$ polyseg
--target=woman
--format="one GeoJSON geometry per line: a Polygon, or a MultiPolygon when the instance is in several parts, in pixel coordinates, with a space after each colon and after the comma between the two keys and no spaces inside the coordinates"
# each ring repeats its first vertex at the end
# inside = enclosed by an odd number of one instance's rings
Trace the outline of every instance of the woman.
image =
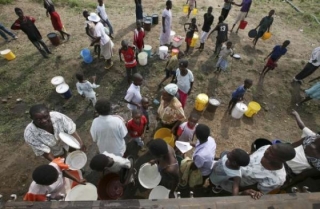
{"type": "MultiPolygon", "coordinates": [[[[88,11],[86,10],[84,10],[83,13],[84,18],[86,19],[85,23],[86,27],[85,25],[86,34],[89,36],[90,42],[91,43],[96,37],[95,28],[95,24],[92,22],[88,20],[89,15],[90,16],[88,11]]],[[[100,51],[101,51],[100,47],[100,43],[95,43],[94,46],[94,51],[97,55],[98,53],[98,59],[100,59],[100,51]]]]}
{"type": "Polygon", "coordinates": [[[165,127],[171,129],[173,133],[175,133],[177,128],[180,124],[182,120],[186,119],[184,112],[184,111],[180,102],[175,96],[177,94],[178,90],[178,86],[175,84],[169,84],[164,87],[164,91],[162,93],[161,101],[160,105],[158,109],[158,116],[157,116],[160,121],[160,123],[161,127],[165,127]]]}
{"type": "Polygon", "coordinates": [[[50,14],[52,24],[54,29],[58,31],[61,35],[63,40],[65,40],[64,34],[65,35],[67,36],[67,40],[69,40],[70,36],[71,35],[67,33],[63,30],[65,30],[60,18],[59,14],[56,12],[53,4],[51,0],[44,0],[44,8],[46,9],[46,14],[48,18],[49,14],[50,14]]]}
{"type": "Polygon", "coordinates": [[[320,82],[318,82],[315,84],[310,88],[306,90],[305,91],[306,95],[305,99],[300,102],[295,105],[298,106],[299,106],[303,104],[303,103],[308,101],[312,99],[320,100],[320,82]]]}
{"type": "Polygon", "coordinates": [[[160,36],[160,44],[161,46],[165,45],[169,45],[171,41],[170,38],[171,29],[172,21],[172,15],[171,11],[172,7],[172,2],[169,0],[167,0],[166,3],[166,8],[163,10],[162,15],[162,30],[160,36]]]}

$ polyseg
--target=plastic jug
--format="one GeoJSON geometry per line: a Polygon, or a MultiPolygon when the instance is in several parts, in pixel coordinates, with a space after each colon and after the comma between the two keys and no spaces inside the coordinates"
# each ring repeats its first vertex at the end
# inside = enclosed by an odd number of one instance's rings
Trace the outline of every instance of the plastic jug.
{"type": "Polygon", "coordinates": [[[206,107],[208,103],[209,99],[207,95],[205,94],[200,94],[198,95],[197,95],[195,103],[195,109],[198,111],[203,111],[206,107]]]}
{"type": "Polygon", "coordinates": [[[10,61],[11,60],[15,59],[16,57],[14,53],[9,49],[8,49],[1,51],[1,54],[5,59],[10,61]]]}
{"type": "Polygon", "coordinates": [[[195,7],[192,12],[194,14],[192,15],[197,15],[198,11],[197,7],[196,9],[195,7]]]}
{"type": "Polygon", "coordinates": [[[93,56],[92,58],[91,53],[89,49],[87,48],[83,49],[82,49],[80,54],[83,59],[84,62],[88,64],[92,62],[93,60],[93,56]]]}
{"type": "Polygon", "coordinates": [[[252,101],[251,102],[250,101],[248,105],[248,109],[245,113],[245,114],[247,117],[251,117],[255,114],[256,114],[260,111],[261,107],[259,103],[252,101]]]}
{"type": "Polygon", "coordinates": [[[184,5],[183,8],[183,13],[188,14],[189,9],[189,5],[184,5]]]}
{"type": "Polygon", "coordinates": [[[147,65],[147,61],[148,55],[146,52],[142,52],[138,54],[138,58],[139,64],[143,66],[147,65]]]}
{"type": "Polygon", "coordinates": [[[167,58],[168,52],[168,47],[166,46],[163,46],[159,47],[159,53],[160,59],[164,60],[165,59],[167,58]]]}
{"type": "Polygon", "coordinates": [[[236,119],[240,119],[243,115],[248,109],[247,105],[241,102],[240,102],[236,104],[232,111],[231,116],[236,119]]]}
{"type": "Polygon", "coordinates": [[[199,38],[199,34],[198,33],[194,33],[190,46],[191,47],[195,47],[199,38]]]}
{"type": "Polygon", "coordinates": [[[243,20],[240,22],[239,29],[245,29],[248,23],[249,22],[243,20]]]}

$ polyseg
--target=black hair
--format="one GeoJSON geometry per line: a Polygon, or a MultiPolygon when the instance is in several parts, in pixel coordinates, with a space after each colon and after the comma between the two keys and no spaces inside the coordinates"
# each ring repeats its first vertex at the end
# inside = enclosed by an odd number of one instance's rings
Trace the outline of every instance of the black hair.
{"type": "Polygon", "coordinates": [[[49,109],[43,104],[37,104],[35,105],[34,105],[30,108],[29,113],[31,118],[33,118],[34,115],[43,111],[49,111],[49,109]]]}
{"type": "Polygon", "coordinates": [[[184,59],[182,60],[180,60],[179,65],[180,66],[186,67],[187,69],[188,65],[188,60],[184,59]]]}
{"type": "Polygon", "coordinates": [[[191,115],[190,113],[189,118],[194,118],[198,120],[200,119],[200,115],[199,114],[195,112],[191,112],[191,115]]]}
{"type": "Polygon", "coordinates": [[[224,16],[219,16],[218,20],[219,22],[219,23],[224,21],[224,16]]]}
{"type": "Polygon", "coordinates": [[[92,170],[99,171],[104,171],[104,170],[110,162],[110,158],[103,154],[99,154],[95,156],[94,156],[91,161],[90,163],[90,167],[92,170]]]}
{"type": "Polygon", "coordinates": [[[142,115],[142,113],[140,109],[136,109],[132,110],[132,117],[133,117],[138,114],[142,115]]]}
{"type": "Polygon", "coordinates": [[[172,5],[172,1],[171,0],[167,0],[166,2],[166,6],[172,5]]]}
{"type": "Polygon", "coordinates": [[[84,17],[85,14],[89,14],[90,13],[86,10],[84,10],[82,14],[83,14],[84,17]]]}
{"type": "Polygon", "coordinates": [[[295,156],[296,154],[295,150],[291,144],[279,143],[272,145],[275,149],[276,154],[278,158],[279,158],[284,162],[292,160],[295,156]]]}
{"type": "Polygon", "coordinates": [[[196,18],[194,17],[190,20],[192,21],[196,21],[196,18]]]}
{"type": "Polygon", "coordinates": [[[47,186],[52,184],[57,181],[59,174],[56,168],[50,165],[42,165],[40,166],[39,166],[33,171],[32,178],[37,184],[41,185],[45,185],[47,186]]]}
{"type": "Polygon", "coordinates": [[[242,166],[244,167],[248,165],[250,161],[250,157],[248,153],[241,149],[237,149],[239,148],[235,149],[234,148],[233,153],[234,159],[238,166],[242,166]]]}
{"type": "Polygon", "coordinates": [[[282,43],[288,45],[290,44],[290,40],[286,40],[282,43]]]}
{"type": "Polygon", "coordinates": [[[162,139],[155,139],[151,141],[150,141],[148,146],[151,153],[152,154],[157,157],[161,157],[163,155],[169,154],[167,153],[169,152],[167,143],[162,139]]]}
{"type": "Polygon", "coordinates": [[[207,141],[209,136],[210,136],[210,129],[207,125],[203,124],[198,124],[195,131],[196,136],[200,142],[205,142],[207,141]]]}
{"type": "Polygon", "coordinates": [[[254,82],[250,79],[245,79],[244,83],[247,84],[245,83],[250,84],[252,85],[253,83],[254,82]]]}
{"type": "Polygon", "coordinates": [[[76,73],[76,76],[77,80],[82,81],[84,80],[84,76],[83,73],[76,73]]]}
{"type": "Polygon", "coordinates": [[[229,44],[233,44],[232,43],[231,41],[227,41],[227,45],[229,44]]]}
{"type": "Polygon", "coordinates": [[[211,6],[207,8],[213,10],[213,7],[211,6]]]}
{"type": "Polygon", "coordinates": [[[99,99],[95,105],[95,110],[101,115],[109,115],[111,111],[111,103],[105,98],[101,98],[103,99],[99,99]]]}
{"type": "Polygon", "coordinates": [[[22,9],[17,7],[14,9],[15,12],[22,11],[22,9]]]}

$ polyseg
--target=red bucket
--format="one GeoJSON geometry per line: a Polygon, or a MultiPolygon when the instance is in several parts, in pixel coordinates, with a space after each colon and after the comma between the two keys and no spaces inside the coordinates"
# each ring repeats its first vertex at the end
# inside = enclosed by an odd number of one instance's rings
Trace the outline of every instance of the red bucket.
{"type": "Polygon", "coordinates": [[[249,22],[243,20],[240,22],[239,29],[245,29],[248,23],[249,22]]]}
{"type": "Polygon", "coordinates": [[[123,185],[121,184],[119,175],[115,173],[109,173],[102,177],[102,178],[98,184],[98,192],[99,200],[116,200],[122,197],[124,189],[123,185]]]}

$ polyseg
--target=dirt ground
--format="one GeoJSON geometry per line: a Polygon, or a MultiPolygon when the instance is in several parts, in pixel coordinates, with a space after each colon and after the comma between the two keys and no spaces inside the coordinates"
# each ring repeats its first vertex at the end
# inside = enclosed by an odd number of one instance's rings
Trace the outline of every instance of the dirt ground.
{"type": "MultiPolygon", "coordinates": [[[[251,143],[257,138],[280,139],[292,142],[300,139],[300,131],[290,113],[295,106],[294,104],[304,96],[303,91],[311,86],[309,80],[320,75],[319,71],[310,76],[301,87],[291,84],[292,77],[300,71],[309,58],[312,50],[320,44],[319,25],[297,13],[287,3],[280,1],[260,1],[253,3],[248,19],[249,24],[245,30],[240,30],[238,34],[232,33],[228,35],[233,43],[235,52],[241,55],[241,60],[232,60],[227,72],[217,75],[213,73],[216,60],[213,55],[215,34],[206,42],[205,50],[200,54],[196,49],[187,58],[195,77],[194,87],[185,110],[187,117],[193,109],[195,98],[201,92],[220,100],[222,104],[217,110],[214,116],[204,113],[199,122],[209,125],[217,144],[217,156],[221,151],[241,148],[249,151],[251,143]],[[245,94],[245,104],[253,100],[259,102],[263,108],[252,118],[233,119],[225,112],[232,91],[242,84],[245,78],[254,79],[254,86],[245,94]],[[287,39],[291,41],[288,52],[279,62],[278,68],[266,76],[263,86],[257,86],[259,74],[265,64],[263,60],[276,44],[280,44],[287,39]],[[252,41],[247,35],[248,31],[256,26],[271,8],[276,10],[271,31],[273,35],[270,40],[258,42],[256,49],[252,48],[252,41]]],[[[52,46],[45,35],[53,31],[50,19],[45,16],[45,11],[42,5],[28,0],[16,0],[13,4],[0,6],[0,22],[9,28],[15,20],[14,7],[21,7],[26,15],[35,17],[37,26],[53,53],[49,59],[44,59],[21,31],[17,31],[18,39],[9,43],[0,43],[0,51],[9,48],[16,54],[17,58],[9,62],[0,58],[0,99],[8,98],[8,103],[0,103],[0,163],[0,192],[6,198],[14,192],[21,199],[29,187],[32,172],[37,165],[48,163],[43,159],[35,157],[30,147],[25,144],[23,136],[24,129],[30,121],[28,110],[31,105],[42,102],[47,104],[50,108],[70,116],[77,124],[77,130],[89,149],[90,155],[96,152],[96,148],[90,140],[89,131],[93,118],[93,108],[77,94],[75,86],[75,73],[81,71],[89,77],[97,74],[97,83],[101,85],[97,90],[99,97],[109,98],[112,102],[115,113],[128,117],[126,106],[122,101],[128,86],[125,77],[124,65],[120,64],[117,52],[122,39],[132,40],[135,23],[134,2],[125,0],[106,1],[108,15],[115,29],[115,42],[114,67],[108,71],[104,70],[104,62],[96,59],[90,64],[84,64],[79,54],[81,49],[89,47],[89,42],[84,30],[83,8],[56,7],[67,30],[72,36],[69,42],[63,43],[57,47],[52,46]],[[74,97],[66,101],[57,94],[50,82],[51,78],[58,75],[63,76],[71,88],[74,97]],[[22,98],[22,102],[16,104],[16,98],[22,98]]],[[[145,78],[142,88],[142,94],[152,100],[159,97],[157,85],[164,75],[165,62],[155,56],[148,60],[148,65],[138,69],[145,78]]],[[[318,132],[320,123],[318,102],[311,101],[297,109],[307,126],[318,132]]],[[[187,21],[182,11],[184,0],[175,0],[173,11],[173,29],[179,35],[184,36],[182,24],[187,21]]],[[[203,23],[203,16],[208,6],[213,6],[216,25],[223,1],[198,0],[199,12],[196,16],[198,25],[203,23]]],[[[148,14],[156,14],[160,15],[165,6],[165,1],[149,0],[143,2],[144,12],[148,14]]],[[[152,27],[145,39],[145,44],[151,45],[155,53],[159,45],[160,24],[152,27]]],[[[226,22],[231,26],[240,8],[234,6],[226,22]]],[[[294,3],[318,15],[319,9],[294,0],[294,3]]],[[[81,0],[82,5],[88,5],[87,9],[93,12],[92,5],[94,0],[81,0]]],[[[309,1],[316,5],[320,1],[309,1]]],[[[154,115],[151,122],[155,126],[154,115]]],[[[156,110],[157,106],[153,106],[151,111],[156,110]]],[[[180,49],[185,49],[185,42],[180,49]]]]}

